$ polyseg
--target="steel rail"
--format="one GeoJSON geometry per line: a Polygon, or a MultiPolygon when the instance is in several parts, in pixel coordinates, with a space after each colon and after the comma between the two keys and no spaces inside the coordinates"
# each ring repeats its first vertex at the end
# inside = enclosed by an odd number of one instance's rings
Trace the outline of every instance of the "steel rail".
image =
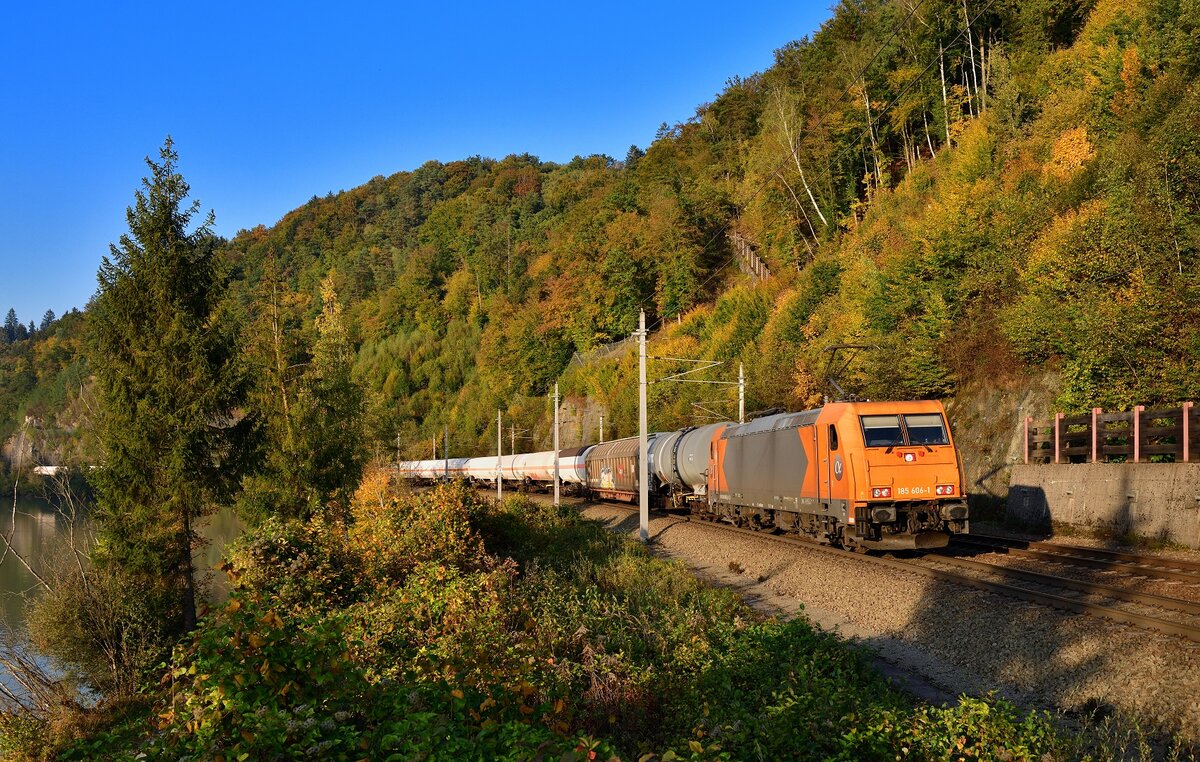
{"type": "Polygon", "coordinates": [[[989,552],[1054,561],[1071,565],[1110,571],[1120,571],[1131,572],[1141,576],[1183,581],[1200,584],[1200,573],[1141,565],[1119,560],[1111,560],[1050,550],[1024,548],[977,539],[971,536],[954,535],[951,542],[961,547],[974,547],[989,552]]]}
{"type": "Polygon", "coordinates": [[[1130,553],[1108,549],[1040,541],[1014,539],[996,536],[971,534],[967,536],[987,542],[1015,547],[1032,549],[1088,557],[1108,558],[1121,562],[1200,573],[1200,562],[1173,558],[1130,553]]]}
{"type": "Polygon", "coordinates": [[[1057,587],[1119,600],[1196,615],[1200,615],[1200,603],[1182,600],[1148,593],[1144,593],[1052,575],[951,556],[942,551],[924,557],[931,561],[989,573],[1004,577],[1057,587]]]}

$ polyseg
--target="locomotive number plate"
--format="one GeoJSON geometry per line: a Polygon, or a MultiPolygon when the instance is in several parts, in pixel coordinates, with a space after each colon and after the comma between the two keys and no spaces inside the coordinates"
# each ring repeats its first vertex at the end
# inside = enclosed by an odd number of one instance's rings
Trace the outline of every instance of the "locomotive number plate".
{"type": "Polygon", "coordinates": [[[926,487],[900,487],[896,490],[898,495],[919,495],[932,494],[932,488],[926,487]]]}

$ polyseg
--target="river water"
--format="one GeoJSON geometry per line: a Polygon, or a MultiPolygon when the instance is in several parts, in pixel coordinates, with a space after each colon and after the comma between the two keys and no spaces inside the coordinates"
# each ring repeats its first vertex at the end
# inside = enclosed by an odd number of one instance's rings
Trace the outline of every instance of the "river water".
{"type": "MultiPolygon", "coordinates": [[[[19,496],[14,515],[12,499],[10,494],[0,505],[0,532],[11,537],[12,549],[29,561],[34,570],[40,570],[69,556],[72,533],[71,523],[57,513],[48,502],[19,496]]],[[[226,577],[219,569],[226,545],[243,532],[243,526],[232,510],[224,510],[207,518],[201,532],[207,541],[195,557],[198,573],[211,575],[210,598],[218,602],[227,595],[226,577]]],[[[38,581],[11,552],[0,563],[0,609],[6,622],[18,627],[23,623],[26,601],[37,593],[38,581]]],[[[76,522],[73,533],[77,546],[86,548],[86,542],[90,537],[90,529],[85,518],[76,522]]],[[[0,556],[4,546],[0,544],[0,556]]]]}

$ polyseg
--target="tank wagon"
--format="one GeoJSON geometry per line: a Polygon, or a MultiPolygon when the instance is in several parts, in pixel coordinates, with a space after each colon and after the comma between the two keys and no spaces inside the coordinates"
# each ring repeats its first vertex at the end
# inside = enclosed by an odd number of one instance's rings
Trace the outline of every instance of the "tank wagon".
{"type": "Polygon", "coordinates": [[[659,495],[664,503],[674,508],[684,508],[706,498],[707,490],[711,442],[731,424],[722,422],[660,434],[656,438],[651,451],[651,461],[654,465],[653,472],[656,480],[654,492],[659,495]]]}
{"type": "MultiPolygon", "coordinates": [[[[743,424],[723,422],[669,432],[651,433],[648,438],[650,493],[655,506],[687,510],[699,518],[729,522],[741,526],[807,535],[821,542],[859,550],[929,549],[947,545],[951,534],[967,532],[969,519],[960,463],[941,403],[934,401],[835,402],[813,410],[762,417],[743,424]]],[[[559,452],[561,481],[599,499],[637,502],[639,495],[639,439],[631,437],[559,452]]],[[[456,477],[494,484],[499,475],[506,483],[535,487],[553,483],[552,451],[511,456],[402,463],[401,474],[424,482],[456,477]]]]}
{"type": "MultiPolygon", "coordinates": [[[[474,483],[495,485],[498,475],[506,485],[536,489],[552,486],[554,469],[554,451],[501,456],[439,460],[403,461],[397,466],[400,476],[416,483],[430,484],[461,479],[474,483]]],[[[563,485],[575,485],[581,490],[586,480],[584,456],[589,447],[581,447],[559,451],[559,476],[563,485]]]]}

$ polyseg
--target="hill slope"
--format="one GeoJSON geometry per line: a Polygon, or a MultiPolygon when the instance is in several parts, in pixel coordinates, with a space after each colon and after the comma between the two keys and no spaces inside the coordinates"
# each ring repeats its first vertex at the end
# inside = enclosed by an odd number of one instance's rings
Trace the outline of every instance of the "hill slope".
{"type": "MultiPolygon", "coordinates": [[[[799,407],[820,400],[824,346],[850,340],[882,347],[850,368],[850,387],[871,397],[950,396],[963,385],[1058,371],[1058,403],[1070,409],[1177,401],[1200,393],[1196,265],[1200,244],[1200,88],[1199,8],[1190,0],[899,3],[845,1],[816,35],[781,49],[768,72],[737,80],[685,122],[663,128],[645,152],[633,146],[623,161],[592,155],[559,166],[528,155],[429,164],[307,203],[274,226],[243,232],[225,245],[233,286],[229,318],[244,325],[248,361],[262,372],[261,415],[302,376],[314,343],[322,280],[328,279],[344,304],[357,354],[353,375],[369,393],[375,449],[428,453],[430,437],[448,426],[455,454],[492,452],[497,408],[528,438],[517,447],[547,445],[548,389],[559,378],[568,392],[608,411],[609,435],[630,434],[635,426],[633,368],[628,356],[572,364],[572,356],[628,335],[643,307],[657,331],[653,353],[746,363],[749,407],[799,407]],[[737,272],[731,232],[748,239],[774,275],[758,286],[737,272]]],[[[655,386],[651,425],[660,428],[689,423],[697,402],[731,413],[707,388],[655,386]]]]}

